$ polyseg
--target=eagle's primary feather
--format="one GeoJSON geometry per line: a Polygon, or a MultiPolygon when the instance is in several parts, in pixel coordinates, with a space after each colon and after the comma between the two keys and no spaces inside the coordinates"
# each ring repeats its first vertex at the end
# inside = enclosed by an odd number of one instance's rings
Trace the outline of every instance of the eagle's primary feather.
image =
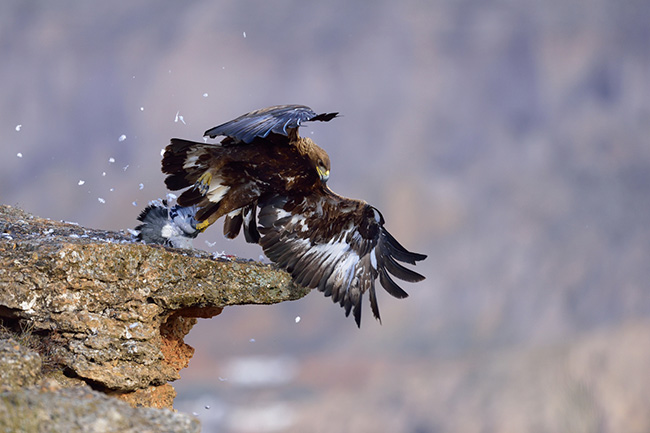
{"type": "Polygon", "coordinates": [[[385,229],[383,215],[364,201],[346,198],[332,192],[326,185],[331,165],[327,153],[310,139],[298,136],[298,128],[306,121],[330,121],[339,113],[317,114],[308,107],[300,105],[282,105],[254,111],[206,131],[208,137],[225,136],[219,144],[193,142],[180,139],[172,139],[164,154],[161,170],[168,175],[165,181],[170,190],[187,189],[177,198],[180,206],[196,206],[196,229],[201,231],[224,215],[224,234],[230,238],[236,237],[243,227],[246,241],[260,244],[270,260],[290,273],[297,284],[320,290],[344,308],[347,316],[352,312],[356,322],[360,327],[362,296],[368,291],[372,313],[380,321],[375,285],[377,278],[388,293],[397,298],[408,296],[392,277],[411,282],[422,281],[423,276],[403,266],[400,262],[414,265],[427,256],[408,251],[385,229]]]}

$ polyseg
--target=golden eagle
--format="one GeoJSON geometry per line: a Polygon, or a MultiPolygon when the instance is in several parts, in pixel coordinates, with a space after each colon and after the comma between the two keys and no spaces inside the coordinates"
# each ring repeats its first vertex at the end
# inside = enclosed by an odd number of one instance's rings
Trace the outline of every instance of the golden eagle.
{"type": "Polygon", "coordinates": [[[178,198],[178,205],[197,208],[191,227],[201,231],[224,215],[224,235],[234,239],[243,228],[246,241],[260,244],[268,258],[291,274],[296,284],[318,289],[345,308],[346,317],[352,310],[356,323],[360,327],[362,296],[368,291],[373,316],[380,321],[374,281],[378,279],[389,294],[402,299],[409,295],[395,283],[391,275],[409,282],[422,281],[424,277],[398,263],[416,264],[427,256],[408,251],[385,229],[383,215],[364,201],[347,198],[334,193],[327,185],[330,169],[330,161],[327,153],[308,138],[299,136],[298,129],[306,121],[331,121],[338,113],[317,114],[308,107],[300,105],[280,105],[253,111],[206,131],[204,135],[212,138],[224,136],[220,143],[201,143],[174,138],[166,148],[162,162],[162,171],[168,175],[164,181],[171,191],[187,188],[178,198]]]}

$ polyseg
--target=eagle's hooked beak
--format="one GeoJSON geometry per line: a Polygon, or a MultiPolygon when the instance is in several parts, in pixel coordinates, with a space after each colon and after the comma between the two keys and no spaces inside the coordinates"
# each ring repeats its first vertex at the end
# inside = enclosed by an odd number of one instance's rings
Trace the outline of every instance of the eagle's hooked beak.
{"type": "Polygon", "coordinates": [[[317,169],[318,174],[322,182],[326,183],[329,178],[329,175],[330,171],[324,168],[319,166],[317,169]]]}

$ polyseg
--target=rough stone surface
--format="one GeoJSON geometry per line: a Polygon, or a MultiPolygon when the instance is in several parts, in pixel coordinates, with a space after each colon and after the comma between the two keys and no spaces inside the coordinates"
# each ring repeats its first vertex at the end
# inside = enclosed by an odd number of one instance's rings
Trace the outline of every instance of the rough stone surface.
{"type": "MultiPolygon", "coordinates": [[[[247,304],[270,304],[300,298],[309,292],[293,284],[288,274],[269,265],[227,257],[214,257],[205,252],[173,249],[133,242],[129,234],[90,229],[71,223],[53,221],[36,217],[14,207],[0,205],[0,351],[1,391],[12,391],[2,395],[1,423],[14,416],[13,407],[35,404],[35,411],[47,411],[45,399],[31,392],[22,396],[20,388],[50,380],[65,388],[90,385],[93,389],[122,399],[134,406],[171,407],[176,392],[167,382],[179,379],[179,371],[187,365],[195,350],[182,340],[199,318],[215,317],[225,306],[247,304]]],[[[68,431],[109,431],[84,425],[68,431]]],[[[104,402],[91,392],[92,402],[85,402],[85,408],[104,402]]],[[[25,431],[32,431],[30,422],[43,418],[36,414],[25,422],[25,431]]],[[[106,421],[116,417],[107,408],[106,421]]],[[[63,396],[73,400],[74,393],[63,396]]],[[[149,431],[145,428],[132,431],[149,431]]]]}
{"type": "Polygon", "coordinates": [[[9,391],[36,384],[40,380],[42,363],[41,358],[36,352],[20,345],[20,343],[14,339],[5,339],[0,341],[0,359],[2,363],[0,370],[0,392],[9,391]]]}
{"type": "Polygon", "coordinates": [[[85,386],[55,389],[30,389],[0,394],[0,431],[7,432],[41,433],[45,432],[92,433],[120,432],[137,433],[179,432],[188,433],[200,431],[200,425],[198,420],[186,414],[174,412],[168,409],[134,408],[127,403],[93,390],[85,386]]]}

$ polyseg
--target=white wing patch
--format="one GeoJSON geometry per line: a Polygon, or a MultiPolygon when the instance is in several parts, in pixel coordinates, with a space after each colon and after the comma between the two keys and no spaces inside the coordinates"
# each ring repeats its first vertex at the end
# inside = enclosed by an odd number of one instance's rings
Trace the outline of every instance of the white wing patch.
{"type": "Polygon", "coordinates": [[[190,156],[189,155],[183,164],[183,169],[186,170],[189,168],[193,168],[197,166],[198,156],[194,155],[190,156]]]}
{"type": "Polygon", "coordinates": [[[191,169],[199,166],[198,161],[198,155],[194,154],[195,155],[188,156],[185,161],[183,165],[183,169],[188,170],[186,169],[191,169]]]}
{"type": "Polygon", "coordinates": [[[300,215],[293,215],[289,221],[290,224],[299,227],[300,232],[305,232],[309,230],[309,226],[307,225],[305,217],[300,215]]]}
{"type": "Polygon", "coordinates": [[[377,209],[373,208],[372,207],[373,214],[375,221],[375,222],[380,223],[381,221],[381,216],[377,209]]]}
{"type": "Polygon", "coordinates": [[[230,186],[224,185],[222,177],[216,177],[216,176],[212,178],[207,194],[206,194],[209,200],[214,203],[218,203],[230,189],[230,186]]]}
{"type": "Polygon", "coordinates": [[[334,288],[332,295],[336,301],[345,297],[350,288],[355,286],[354,282],[359,270],[357,267],[360,261],[360,257],[357,253],[346,240],[350,231],[342,232],[338,237],[331,239],[327,244],[319,244],[313,245],[309,242],[303,247],[304,251],[304,259],[298,262],[308,263],[312,266],[331,269],[331,273],[326,278],[325,284],[334,288]]]}
{"type": "Polygon", "coordinates": [[[355,272],[356,266],[359,261],[359,257],[355,252],[350,250],[349,247],[345,250],[346,254],[338,262],[328,280],[334,282],[339,279],[344,282],[340,286],[344,292],[348,292],[352,283],[355,272]]]}
{"type": "Polygon", "coordinates": [[[292,214],[288,212],[283,209],[279,208],[277,208],[276,210],[275,208],[276,218],[278,220],[279,220],[283,218],[290,217],[292,214]]]}
{"type": "Polygon", "coordinates": [[[371,251],[370,252],[370,262],[372,266],[376,271],[377,268],[377,263],[376,252],[376,247],[373,247],[371,251]]]}
{"type": "Polygon", "coordinates": [[[350,247],[347,243],[332,239],[326,244],[315,245],[311,247],[311,249],[308,254],[321,258],[323,265],[327,265],[330,261],[334,260],[338,260],[341,256],[347,253],[350,249],[350,247]]]}

